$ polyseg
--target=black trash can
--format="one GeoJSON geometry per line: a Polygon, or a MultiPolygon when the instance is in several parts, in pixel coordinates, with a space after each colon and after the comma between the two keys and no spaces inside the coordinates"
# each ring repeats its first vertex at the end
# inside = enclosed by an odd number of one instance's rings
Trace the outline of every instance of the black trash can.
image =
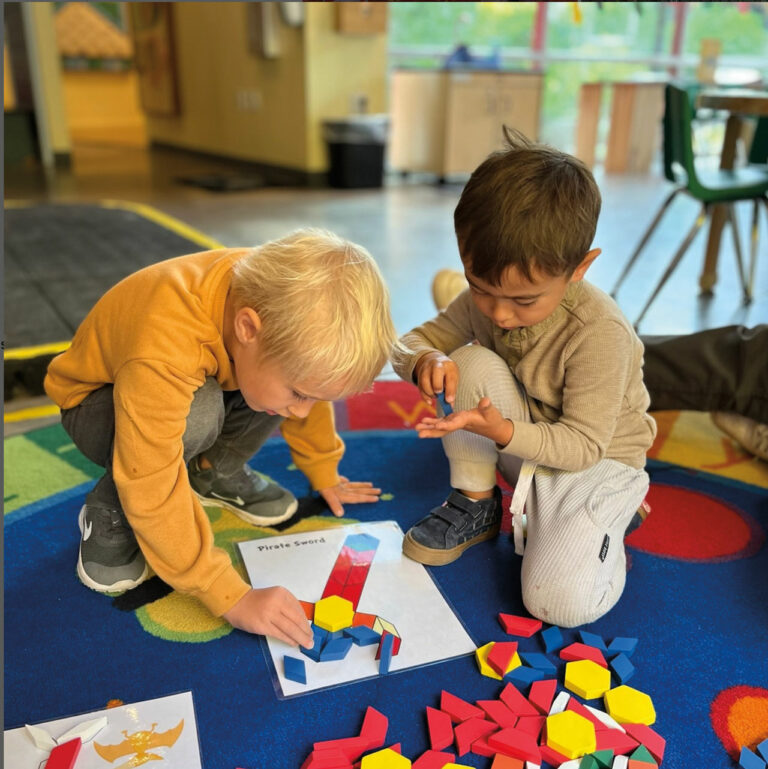
{"type": "Polygon", "coordinates": [[[337,188],[371,188],[383,186],[384,159],[389,122],[389,116],[385,114],[372,114],[370,115],[355,115],[344,118],[323,121],[323,135],[328,147],[329,161],[328,185],[337,188]]]}

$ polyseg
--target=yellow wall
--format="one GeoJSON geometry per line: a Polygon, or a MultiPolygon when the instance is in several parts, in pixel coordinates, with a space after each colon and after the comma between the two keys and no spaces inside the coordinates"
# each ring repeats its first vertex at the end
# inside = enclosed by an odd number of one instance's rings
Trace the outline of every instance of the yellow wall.
{"type": "Polygon", "coordinates": [[[7,45],[4,42],[4,109],[9,110],[13,110],[16,105],[15,91],[13,83],[11,68],[10,57],[7,45]]]}
{"type": "Polygon", "coordinates": [[[327,166],[326,150],[322,137],[322,120],[347,116],[351,110],[350,104],[354,96],[361,95],[367,98],[367,111],[371,113],[387,112],[387,34],[363,35],[345,35],[335,31],[335,3],[319,3],[309,5],[305,27],[306,73],[307,82],[308,168],[312,170],[325,170],[327,166]]]}
{"type": "Polygon", "coordinates": [[[320,128],[322,118],[347,115],[352,94],[367,93],[370,111],[384,111],[386,95],[386,34],[362,37],[339,35],[334,31],[335,3],[305,3],[305,25],[293,28],[279,21],[280,56],[269,60],[249,49],[249,3],[174,3],[174,29],[181,109],[180,117],[148,117],[148,133],[152,140],[196,150],[310,172],[326,170],[327,164],[320,128]]]}
{"type": "Polygon", "coordinates": [[[102,144],[126,146],[145,146],[147,142],[145,119],[139,105],[137,77],[135,70],[120,72],[105,72],[93,70],[77,71],[64,70],[63,75],[63,88],[72,142],[84,144],[102,144]]]}

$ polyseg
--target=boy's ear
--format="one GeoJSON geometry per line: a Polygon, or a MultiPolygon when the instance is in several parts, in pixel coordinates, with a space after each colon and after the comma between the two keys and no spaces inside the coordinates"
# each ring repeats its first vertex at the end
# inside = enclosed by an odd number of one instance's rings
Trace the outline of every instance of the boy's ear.
{"type": "Polygon", "coordinates": [[[261,318],[255,310],[249,307],[244,307],[237,311],[234,320],[234,328],[235,334],[239,342],[244,345],[252,344],[257,342],[262,325],[261,318]]]}
{"type": "Polygon", "coordinates": [[[584,258],[574,271],[569,281],[570,282],[576,282],[581,281],[591,265],[601,253],[601,249],[593,249],[588,252],[584,258]]]}

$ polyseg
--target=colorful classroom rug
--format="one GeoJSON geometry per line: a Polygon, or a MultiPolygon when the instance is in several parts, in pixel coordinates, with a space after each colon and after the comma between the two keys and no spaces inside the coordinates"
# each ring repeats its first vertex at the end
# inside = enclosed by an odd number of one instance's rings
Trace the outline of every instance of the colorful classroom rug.
{"type": "MultiPolygon", "coordinates": [[[[368,704],[390,718],[386,745],[400,742],[404,754],[414,759],[429,747],[424,707],[437,706],[443,688],[470,702],[498,697],[500,683],[480,675],[471,656],[285,700],[277,700],[259,639],[234,630],[155,580],[119,597],[101,596],[80,585],[74,572],[78,545],[77,512],[99,469],[82,459],[58,425],[5,441],[5,728],[98,710],[114,699],[128,703],[190,690],[193,695],[205,769],[299,768],[316,741],[357,735],[368,704]]],[[[683,440],[688,414],[677,417],[650,463],[652,516],[628,541],[631,564],[625,594],[617,607],[587,629],[609,640],[621,635],[640,639],[632,661],[637,671],[628,684],[652,696],[658,717],[654,727],[668,742],[663,767],[729,769],[740,745],[753,746],[768,736],[768,671],[765,660],[768,607],[764,594],[768,560],[768,478],[758,463],[749,482],[732,475],[749,469],[749,461],[733,462],[740,452],[732,445],[720,456],[702,455],[687,467],[675,466],[670,440],[683,440]],[[701,470],[702,463],[729,465],[701,470]]],[[[410,429],[420,410],[413,388],[399,383],[378,383],[374,392],[343,404],[336,413],[348,447],[341,469],[350,477],[375,480],[385,491],[383,502],[347,508],[348,521],[396,520],[404,531],[445,495],[448,479],[445,460],[438,442],[419,440],[410,429]]],[[[519,564],[506,527],[499,539],[472,548],[454,563],[430,571],[477,645],[507,639],[497,620],[498,612],[525,614],[520,597],[519,564]]],[[[253,465],[300,494],[307,491],[283,442],[271,438],[253,465]]],[[[249,527],[222,509],[208,509],[217,541],[239,563],[237,541],[271,536],[275,530],[249,527]]],[[[344,523],[328,515],[317,498],[304,497],[296,520],[281,528],[281,534],[322,529],[344,523]]],[[[491,760],[467,753],[459,763],[485,769],[491,760]]],[[[713,447],[722,441],[718,431],[694,420],[713,447]]],[[[538,636],[520,640],[521,651],[544,651],[538,636]]],[[[561,681],[564,663],[550,653],[561,681]]],[[[566,630],[566,641],[578,640],[576,630],[566,630]]]]}

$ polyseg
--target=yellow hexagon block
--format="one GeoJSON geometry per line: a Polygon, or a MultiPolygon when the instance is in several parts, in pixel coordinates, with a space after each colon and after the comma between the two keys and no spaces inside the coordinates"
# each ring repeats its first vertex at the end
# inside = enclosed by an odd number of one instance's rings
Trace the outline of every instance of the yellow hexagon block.
{"type": "Polygon", "coordinates": [[[591,660],[579,660],[566,663],[564,684],[566,688],[583,698],[589,700],[603,696],[611,687],[611,675],[609,670],[591,660]]]}
{"type": "Polygon", "coordinates": [[[596,739],[594,723],[572,711],[563,711],[547,718],[546,723],[547,745],[554,750],[566,756],[570,759],[577,758],[596,750],[596,739]]]}
{"type": "Polygon", "coordinates": [[[332,595],[318,601],[315,605],[314,622],[317,626],[322,628],[331,632],[335,632],[344,628],[351,626],[354,618],[354,608],[352,603],[348,600],[336,595],[332,595]]]}
{"type": "Polygon", "coordinates": [[[359,769],[410,769],[412,765],[411,761],[394,750],[386,748],[364,756],[359,769]]]}
{"type": "MultiPolygon", "coordinates": [[[[487,660],[489,653],[496,642],[490,642],[476,649],[476,660],[481,674],[488,677],[498,680],[503,680],[503,677],[498,674],[489,664],[487,660]]],[[[516,651],[506,669],[505,674],[509,672],[522,664],[517,652],[516,651]]]]}
{"type": "Polygon", "coordinates": [[[604,698],[605,707],[610,716],[620,723],[639,723],[647,725],[653,724],[656,719],[656,715],[653,703],[649,695],[626,685],[621,685],[605,693],[604,698]]]}

